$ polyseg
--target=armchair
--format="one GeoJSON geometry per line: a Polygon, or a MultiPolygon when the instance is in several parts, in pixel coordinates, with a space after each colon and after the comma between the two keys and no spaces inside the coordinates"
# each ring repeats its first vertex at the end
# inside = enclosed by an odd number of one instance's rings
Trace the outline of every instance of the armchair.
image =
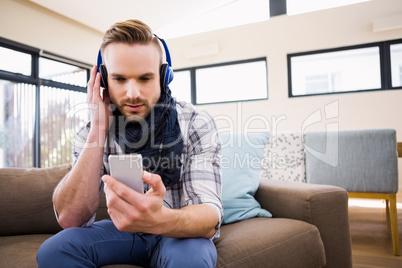
{"type": "Polygon", "coordinates": [[[396,202],[396,194],[398,191],[398,180],[396,131],[391,129],[379,129],[377,130],[366,130],[331,132],[313,132],[305,134],[306,156],[306,178],[308,183],[334,185],[345,189],[351,198],[367,198],[382,199],[386,200],[386,211],[388,232],[392,233],[393,249],[394,255],[400,256],[399,243],[398,224],[396,202]]]}

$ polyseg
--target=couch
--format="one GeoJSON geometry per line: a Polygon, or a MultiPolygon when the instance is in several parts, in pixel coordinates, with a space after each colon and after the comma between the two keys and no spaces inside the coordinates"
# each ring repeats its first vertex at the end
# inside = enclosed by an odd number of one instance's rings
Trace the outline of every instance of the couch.
{"type": "MultiPolygon", "coordinates": [[[[257,217],[222,225],[221,237],[215,240],[218,256],[217,267],[309,267],[352,267],[351,246],[348,216],[348,196],[346,191],[341,188],[333,186],[298,183],[265,179],[261,179],[255,197],[261,206],[272,214],[273,218],[257,217]]],[[[71,169],[71,165],[66,164],[49,168],[4,168],[0,170],[0,267],[37,267],[36,260],[36,254],[39,247],[46,239],[61,230],[55,218],[52,206],[52,194],[53,190],[62,177],[71,169]]],[[[100,205],[97,214],[97,220],[108,217],[105,204],[105,199],[102,194],[100,205]]],[[[130,267],[110,265],[106,267],[130,267]]]]}

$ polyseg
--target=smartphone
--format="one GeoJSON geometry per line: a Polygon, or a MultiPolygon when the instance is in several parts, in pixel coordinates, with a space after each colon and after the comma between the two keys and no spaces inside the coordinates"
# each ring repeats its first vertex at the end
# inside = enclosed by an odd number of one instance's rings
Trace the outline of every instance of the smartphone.
{"type": "Polygon", "coordinates": [[[142,178],[143,170],[142,162],[142,158],[141,154],[123,154],[121,155],[109,155],[109,159],[110,175],[116,179],[122,182],[132,189],[140,193],[144,194],[144,187],[142,178]]]}

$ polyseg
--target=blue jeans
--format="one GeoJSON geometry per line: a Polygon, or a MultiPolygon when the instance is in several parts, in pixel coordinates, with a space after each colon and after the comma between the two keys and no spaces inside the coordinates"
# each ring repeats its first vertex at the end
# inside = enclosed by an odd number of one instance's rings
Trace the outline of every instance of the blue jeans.
{"type": "Polygon", "coordinates": [[[37,254],[37,260],[39,268],[50,267],[56,267],[60,268],[65,267],[98,267],[111,264],[131,264],[146,267],[215,267],[217,258],[217,253],[214,244],[211,240],[200,238],[179,239],[147,234],[136,234],[118,231],[111,220],[102,220],[87,228],[70,228],[62,231],[45,241],[41,246],[37,254]]]}

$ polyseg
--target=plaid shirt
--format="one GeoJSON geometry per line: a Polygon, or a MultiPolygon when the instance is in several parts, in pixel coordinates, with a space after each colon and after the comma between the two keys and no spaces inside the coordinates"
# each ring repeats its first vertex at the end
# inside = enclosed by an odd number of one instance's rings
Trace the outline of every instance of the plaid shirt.
{"type": "MultiPolygon", "coordinates": [[[[181,157],[182,164],[181,173],[181,180],[175,185],[166,188],[165,205],[175,209],[180,208],[194,204],[205,204],[209,205],[215,209],[219,216],[220,220],[216,227],[216,232],[214,238],[219,237],[221,224],[223,216],[223,208],[221,198],[221,169],[220,165],[221,155],[221,144],[215,123],[211,116],[207,113],[187,103],[177,101],[176,106],[180,126],[184,144],[181,157]]],[[[100,177],[105,174],[109,174],[109,169],[108,156],[111,154],[123,154],[121,147],[119,146],[111,134],[106,140],[103,161],[103,167],[100,173],[100,177]]],[[[73,151],[74,165],[78,158],[87,139],[90,128],[90,123],[79,130],[74,140],[73,151]]],[[[90,226],[95,220],[95,216],[83,226],[90,226]]],[[[103,189],[103,182],[100,180],[99,192],[102,193],[103,189]]],[[[144,182],[144,187],[145,191],[149,190],[150,186],[144,182]]]]}

